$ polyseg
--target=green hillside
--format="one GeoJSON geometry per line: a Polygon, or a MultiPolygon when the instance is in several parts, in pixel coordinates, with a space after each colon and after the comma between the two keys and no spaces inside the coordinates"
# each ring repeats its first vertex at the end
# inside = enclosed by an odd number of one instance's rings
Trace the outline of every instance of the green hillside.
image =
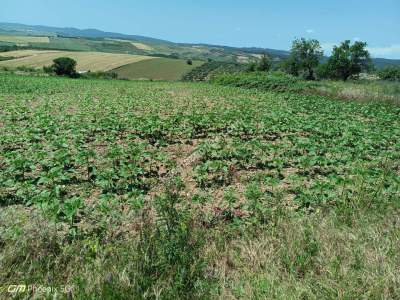
{"type": "Polygon", "coordinates": [[[112,71],[117,73],[119,78],[134,79],[142,79],[165,80],[178,80],[193,69],[203,64],[203,62],[199,61],[193,61],[192,65],[187,64],[186,60],[182,60],[165,58],[157,58],[145,61],[141,61],[129,64],[122,66],[112,71]]]}
{"type": "MultiPolygon", "coordinates": [[[[104,52],[145,55],[186,59],[202,60],[206,61],[210,59],[214,61],[225,62],[234,62],[245,63],[253,60],[262,53],[266,53],[275,61],[279,61],[285,58],[289,55],[289,51],[264,48],[246,47],[233,47],[217,45],[203,44],[176,43],[164,40],[136,35],[132,35],[102,31],[94,29],[89,29],[63,28],[44,26],[32,26],[20,24],[6,23],[0,23],[0,36],[10,36],[0,40],[0,46],[10,46],[17,45],[13,40],[19,41],[21,36],[29,36],[36,37],[27,42],[20,46],[29,48],[43,49],[104,52]],[[43,38],[48,38],[50,42],[36,42],[43,38]]],[[[400,60],[375,58],[372,60],[377,68],[381,68],[391,65],[400,65],[400,60]]]]}

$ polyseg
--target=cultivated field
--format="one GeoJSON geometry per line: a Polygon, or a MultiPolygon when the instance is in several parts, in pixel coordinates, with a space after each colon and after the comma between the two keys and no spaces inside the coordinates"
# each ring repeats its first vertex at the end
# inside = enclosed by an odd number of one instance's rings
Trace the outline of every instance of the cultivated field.
{"type": "Polygon", "coordinates": [[[80,299],[189,299],[400,299],[400,229],[400,107],[381,102],[361,103],[283,92],[277,93],[204,84],[186,83],[72,80],[64,78],[0,75],[0,287],[21,283],[73,287],[66,297],[80,299]]]}
{"type": "Polygon", "coordinates": [[[153,57],[124,54],[107,53],[99,52],[83,52],[63,51],[41,50],[20,50],[18,51],[13,51],[2,53],[0,53],[0,56],[17,57],[16,59],[4,61],[0,62],[0,66],[14,68],[22,66],[38,68],[51,65],[54,59],[60,57],[70,57],[77,61],[77,71],[108,71],[122,66],[128,64],[141,61],[154,59],[153,57]]]}
{"type": "Polygon", "coordinates": [[[123,66],[114,70],[112,70],[118,74],[120,78],[133,79],[139,79],[168,80],[172,81],[175,80],[180,80],[183,76],[189,72],[194,68],[203,64],[205,62],[197,61],[193,61],[192,65],[187,64],[186,60],[173,59],[165,58],[155,58],[151,60],[137,62],[123,66]]]}
{"type": "Polygon", "coordinates": [[[49,39],[48,37],[30,36],[20,36],[4,35],[0,35],[0,42],[3,42],[14,43],[18,45],[27,45],[30,43],[49,43],[49,39]]]}

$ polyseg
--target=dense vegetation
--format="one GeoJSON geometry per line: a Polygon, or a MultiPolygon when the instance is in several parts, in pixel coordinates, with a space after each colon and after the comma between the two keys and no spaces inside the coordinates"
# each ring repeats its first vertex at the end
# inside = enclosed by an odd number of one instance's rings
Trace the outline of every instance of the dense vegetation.
{"type": "Polygon", "coordinates": [[[263,91],[288,92],[305,92],[311,89],[315,84],[302,80],[297,77],[283,73],[277,72],[272,73],[258,72],[248,72],[246,73],[239,73],[233,74],[227,73],[218,75],[213,78],[212,82],[217,84],[230,86],[239,87],[250,89],[254,88],[263,91]]]}
{"type": "Polygon", "coordinates": [[[400,81],[400,67],[392,66],[391,67],[387,67],[383,69],[378,72],[378,76],[383,80],[396,81],[400,81]]]}
{"type": "Polygon", "coordinates": [[[262,72],[242,72],[238,73],[228,73],[218,74],[212,78],[211,82],[221,85],[239,87],[249,89],[256,89],[262,91],[289,92],[297,93],[303,95],[307,94],[312,95],[320,95],[329,96],[335,99],[346,100],[369,101],[389,102],[397,104],[400,104],[400,85],[396,82],[373,80],[367,80],[335,81],[328,80],[318,81],[307,81],[298,77],[279,72],[272,72],[268,73],[262,72]]]}
{"type": "MultiPolygon", "coordinates": [[[[280,87],[283,76],[263,75],[274,83],[280,93],[207,84],[72,80],[67,78],[0,75],[0,287],[21,283],[51,286],[71,285],[68,297],[112,299],[143,298],[150,299],[203,298],[352,299],[395,299],[400,297],[398,267],[399,258],[400,140],[400,107],[388,103],[339,101],[325,97],[282,92],[280,87]]],[[[297,78],[291,78],[293,86],[301,83],[297,78]]],[[[54,292],[48,291],[47,298],[53,298],[54,292]]]]}
{"type": "Polygon", "coordinates": [[[182,79],[185,81],[207,81],[211,79],[215,76],[221,74],[227,73],[229,74],[233,74],[245,71],[247,68],[247,66],[243,64],[223,62],[209,61],[193,69],[188,73],[184,75],[182,79]]]}

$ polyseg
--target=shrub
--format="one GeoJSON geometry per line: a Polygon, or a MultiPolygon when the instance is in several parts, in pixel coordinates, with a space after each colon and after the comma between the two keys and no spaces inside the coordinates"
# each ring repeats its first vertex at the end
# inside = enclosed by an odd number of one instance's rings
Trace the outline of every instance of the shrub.
{"type": "Polygon", "coordinates": [[[316,70],[316,74],[318,79],[329,79],[331,76],[331,72],[330,65],[326,63],[319,65],[316,70]]]}
{"type": "Polygon", "coordinates": [[[101,72],[103,71],[91,72],[90,71],[86,73],[81,75],[81,77],[89,79],[102,79],[111,80],[118,79],[118,74],[114,72],[101,72]]]}
{"type": "Polygon", "coordinates": [[[78,77],[78,73],[76,72],[76,68],[77,62],[74,60],[68,57],[61,57],[59,58],[58,58],[53,61],[54,63],[52,66],[52,68],[57,75],[62,76],[68,76],[72,78],[78,77]]]}
{"type": "Polygon", "coordinates": [[[204,254],[207,232],[196,224],[190,211],[182,205],[183,200],[179,195],[179,191],[183,186],[181,182],[167,183],[167,190],[164,196],[156,198],[156,209],[158,217],[155,224],[144,215],[143,226],[140,233],[140,239],[137,245],[134,274],[130,274],[135,280],[134,293],[139,299],[141,295],[153,292],[164,283],[169,283],[169,288],[161,290],[161,299],[171,299],[207,297],[211,289],[213,279],[206,273],[207,261],[204,254]]]}
{"type": "Polygon", "coordinates": [[[389,66],[379,71],[378,74],[379,78],[383,80],[394,81],[400,81],[400,66],[389,66]]]}
{"type": "Polygon", "coordinates": [[[263,53],[259,62],[256,69],[259,71],[266,72],[268,72],[270,70],[271,66],[271,62],[268,56],[264,53],[263,53]]]}
{"type": "Polygon", "coordinates": [[[255,72],[257,67],[257,64],[255,62],[251,62],[247,65],[246,70],[248,72],[255,72]]]}
{"type": "Polygon", "coordinates": [[[305,81],[299,79],[293,76],[278,72],[272,73],[267,74],[263,72],[255,72],[253,73],[225,74],[217,75],[212,81],[217,84],[237,87],[248,88],[255,88],[264,91],[289,92],[299,92],[307,90],[313,85],[305,81]]]}
{"type": "Polygon", "coordinates": [[[54,74],[54,70],[52,66],[43,66],[43,72],[47,74],[54,74]]]}
{"type": "Polygon", "coordinates": [[[244,64],[221,62],[212,61],[204,64],[200,66],[193,68],[190,72],[183,76],[182,80],[187,81],[206,81],[210,79],[218,74],[225,73],[238,73],[246,70],[246,65],[244,64]]]}
{"type": "Polygon", "coordinates": [[[192,65],[193,63],[191,59],[188,59],[187,62],[188,65],[192,65]]]}
{"type": "Polygon", "coordinates": [[[280,69],[286,73],[293,76],[299,76],[299,64],[296,59],[295,57],[291,56],[290,57],[282,61],[280,65],[280,69]]]}

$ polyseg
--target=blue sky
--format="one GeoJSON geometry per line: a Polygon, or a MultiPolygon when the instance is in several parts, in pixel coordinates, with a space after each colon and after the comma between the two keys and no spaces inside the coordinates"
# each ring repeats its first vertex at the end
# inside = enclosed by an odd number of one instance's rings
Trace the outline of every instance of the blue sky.
{"type": "Polygon", "coordinates": [[[92,28],[123,33],[144,35],[179,42],[207,43],[234,46],[254,46],[281,49],[289,49],[292,40],[296,37],[317,38],[326,50],[339,42],[346,39],[367,41],[373,57],[400,58],[400,0],[278,0],[250,0],[244,1],[236,0],[202,0],[198,1],[168,0],[68,0],[1,0],[0,22],[15,22],[33,25],[45,25],[65,27],[92,28]]]}

